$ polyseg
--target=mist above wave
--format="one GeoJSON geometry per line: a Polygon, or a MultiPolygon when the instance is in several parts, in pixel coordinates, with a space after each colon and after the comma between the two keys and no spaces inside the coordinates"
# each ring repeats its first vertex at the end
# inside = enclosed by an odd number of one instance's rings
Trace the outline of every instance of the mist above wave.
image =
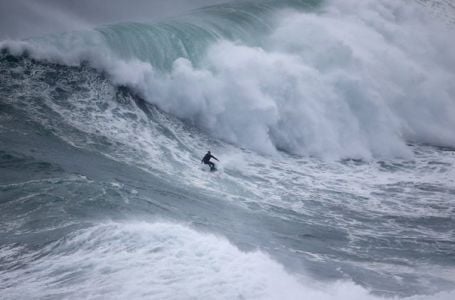
{"type": "Polygon", "coordinates": [[[225,0],[163,0],[165,1],[131,0],[127,1],[121,0],[99,0],[95,1],[87,0],[80,0],[76,2],[69,0],[42,0],[38,1],[30,0],[17,0],[13,1],[0,1],[0,38],[24,38],[65,31],[78,30],[90,28],[103,24],[125,21],[156,21],[160,19],[182,13],[190,9],[225,2],[225,0]]]}

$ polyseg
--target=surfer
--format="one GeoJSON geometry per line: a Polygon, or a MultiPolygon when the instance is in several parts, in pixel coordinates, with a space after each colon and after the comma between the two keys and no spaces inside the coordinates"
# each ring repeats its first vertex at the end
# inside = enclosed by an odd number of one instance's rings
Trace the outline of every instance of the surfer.
{"type": "Polygon", "coordinates": [[[211,153],[209,150],[202,159],[201,162],[202,163],[206,164],[210,166],[210,170],[213,171],[215,170],[215,164],[209,160],[212,158],[218,161],[219,161],[215,156],[211,155],[211,153]]]}

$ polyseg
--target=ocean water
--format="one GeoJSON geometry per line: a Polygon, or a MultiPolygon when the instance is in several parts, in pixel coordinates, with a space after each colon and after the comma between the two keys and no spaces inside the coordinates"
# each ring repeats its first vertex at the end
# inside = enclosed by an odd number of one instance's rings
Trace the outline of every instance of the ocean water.
{"type": "Polygon", "coordinates": [[[91,28],[0,42],[0,299],[417,299],[455,299],[455,67],[453,5],[447,1],[346,0],[340,1],[290,0],[286,1],[238,1],[207,5],[156,21],[116,22],[91,28]],[[199,162],[207,149],[220,159],[217,172],[211,172],[199,162]]]}

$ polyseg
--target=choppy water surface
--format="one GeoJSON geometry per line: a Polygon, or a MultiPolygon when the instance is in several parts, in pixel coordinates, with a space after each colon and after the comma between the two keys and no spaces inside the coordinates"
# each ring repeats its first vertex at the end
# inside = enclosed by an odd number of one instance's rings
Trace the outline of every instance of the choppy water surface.
{"type": "Polygon", "coordinates": [[[353,14],[348,0],[342,4],[296,1],[278,4],[270,1],[229,4],[204,8],[168,22],[156,24],[117,24],[90,31],[17,42],[4,42],[0,62],[0,292],[4,299],[245,299],[373,299],[381,298],[452,299],[455,286],[455,177],[454,94],[451,82],[455,69],[453,53],[441,51],[452,42],[429,30],[453,30],[429,17],[420,5],[406,7],[386,1],[366,2],[353,14]],[[210,173],[199,162],[209,148],[221,161],[217,173],[210,173]],[[425,28],[415,43],[426,48],[422,52],[402,38],[418,28],[425,28]],[[353,38],[352,34],[366,34],[364,41],[353,38]]]}

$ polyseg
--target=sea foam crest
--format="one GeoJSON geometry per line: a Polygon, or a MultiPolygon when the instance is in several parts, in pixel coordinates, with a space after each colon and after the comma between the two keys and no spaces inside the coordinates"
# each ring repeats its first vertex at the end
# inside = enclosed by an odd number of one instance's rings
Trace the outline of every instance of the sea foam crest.
{"type": "MultiPolygon", "coordinates": [[[[135,223],[107,223],[76,231],[64,239],[52,243],[40,251],[53,253],[47,256],[40,253],[19,254],[25,249],[18,249],[17,253],[12,249],[3,249],[0,253],[0,258],[7,262],[11,256],[17,261],[23,262],[25,266],[0,275],[0,285],[4,299],[14,299],[32,297],[44,298],[59,295],[67,299],[98,298],[123,299],[127,298],[144,299],[154,298],[165,299],[211,298],[215,299],[316,299],[321,300],[344,299],[373,300],[382,298],[370,294],[363,288],[350,282],[314,283],[309,277],[297,279],[284,270],[282,266],[260,251],[242,252],[223,238],[198,232],[186,226],[167,222],[137,222],[135,223]]],[[[431,299],[452,299],[454,293],[442,293],[431,297],[431,299]]],[[[407,299],[424,300],[430,297],[413,297],[407,299]]]]}

